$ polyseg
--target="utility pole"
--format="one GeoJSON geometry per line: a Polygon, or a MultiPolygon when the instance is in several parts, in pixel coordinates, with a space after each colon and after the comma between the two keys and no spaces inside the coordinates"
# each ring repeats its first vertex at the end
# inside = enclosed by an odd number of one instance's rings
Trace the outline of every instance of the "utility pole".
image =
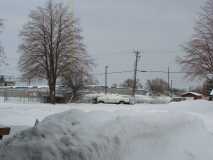
{"type": "Polygon", "coordinates": [[[72,13],[74,13],[74,0],[69,0],[70,8],[72,13]]]}
{"type": "Polygon", "coordinates": [[[171,97],[173,97],[173,80],[171,80],[171,97]]]}
{"type": "Polygon", "coordinates": [[[134,81],[133,85],[132,96],[135,96],[136,89],[137,77],[137,72],[138,62],[140,57],[140,53],[138,50],[134,52],[136,57],[135,61],[134,74],[134,81]]]}
{"type": "Polygon", "coordinates": [[[107,94],[108,85],[108,81],[107,83],[108,79],[108,66],[105,66],[105,94],[107,94]]]}
{"type": "Polygon", "coordinates": [[[168,92],[170,96],[170,68],[168,66],[168,92]]]}

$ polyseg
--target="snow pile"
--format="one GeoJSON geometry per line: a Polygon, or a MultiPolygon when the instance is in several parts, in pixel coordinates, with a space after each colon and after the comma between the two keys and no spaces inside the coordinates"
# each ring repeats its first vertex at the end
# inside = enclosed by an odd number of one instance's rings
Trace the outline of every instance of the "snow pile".
{"type": "MultiPolygon", "coordinates": [[[[170,103],[172,99],[170,98],[172,97],[164,96],[154,96],[140,95],[136,95],[135,98],[135,103],[141,103],[156,104],[163,104],[170,103]]],[[[101,94],[96,93],[98,94],[88,94],[84,95],[80,101],[82,103],[92,103],[94,99],[100,96],[104,96],[106,94],[100,93],[101,94]]],[[[126,97],[129,95],[119,95],[122,96],[126,97]]],[[[112,94],[111,94],[112,96],[114,95],[112,94]]],[[[129,96],[130,98],[132,97],[130,96],[129,96]]],[[[115,99],[115,96],[114,97],[115,99]]]]}
{"type": "Polygon", "coordinates": [[[8,139],[1,144],[0,149],[0,160],[29,160],[33,159],[38,160],[139,160],[143,159],[152,160],[199,160],[203,159],[208,160],[213,160],[213,154],[212,149],[213,145],[212,136],[207,131],[202,121],[196,116],[190,114],[173,112],[159,111],[148,111],[144,112],[128,111],[116,111],[112,113],[108,112],[95,111],[88,113],[76,110],[73,110],[50,116],[46,118],[35,127],[25,130],[8,139]]]}
{"type": "Polygon", "coordinates": [[[142,103],[157,104],[163,104],[170,103],[171,101],[171,97],[165,96],[148,96],[140,95],[136,95],[135,97],[136,103],[142,103]]]}

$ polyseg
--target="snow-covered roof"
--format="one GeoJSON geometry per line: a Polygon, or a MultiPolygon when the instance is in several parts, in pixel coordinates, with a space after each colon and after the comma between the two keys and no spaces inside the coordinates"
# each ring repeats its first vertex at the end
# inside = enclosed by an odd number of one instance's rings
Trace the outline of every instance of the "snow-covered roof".
{"type": "Polygon", "coordinates": [[[181,95],[191,94],[197,96],[202,96],[202,94],[195,92],[187,92],[181,95]]]}

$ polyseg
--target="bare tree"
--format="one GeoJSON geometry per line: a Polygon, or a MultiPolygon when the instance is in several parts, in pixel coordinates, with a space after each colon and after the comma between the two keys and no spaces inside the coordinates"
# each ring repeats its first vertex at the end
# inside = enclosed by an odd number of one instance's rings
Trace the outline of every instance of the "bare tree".
{"type": "Polygon", "coordinates": [[[19,61],[20,68],[23,73],[23,76],[28,79],[37,78],[42,78],[48,80],[49,90],[49,95],[51,103],[55,103],[56,87],[56,81],[72,68],[74,63],[76,65],[81,64],[83,58],[88,56],[86,53],[84,45],[81,42],[80,30],[73,16],[69,11],[68,7],[65,6],[61,3],[53,3],[53,1],[49,0],[47,4],[43,7],[39,7],[31,12],[29,16],[29,20],[27,24],[25,24],[21,32],[21,36],[23,41],[20,47],[22,54],[19,61]]]}
{"type": "Polygon", "coordinates": [[[84,89],[87,84],[91,84],[93,81],[91,74],[86,70],[85,70],[82,68],[81,68],[78,67],[73,70],[70,70],[64,74],[62,81],[64,85],[67,89],[71,91],[71,94],[68,93],[67,95],[70,99],[72,102],[78,100],[82,95],[81,91],[84,89]]]}
{"type": "Polygon", "coordinates": [[[1,30],[3,26],[3,21],[0,17],[0,32],[1,34],[1,30]]]}
{"type": "Polygon", "coordinates": [[[72,91],[71,94],[72,95],[68,95],[71,101],[75,101],[79,99],[80,98],[82,94],[79,92],[82,91],[85,87],[86,85],[95,83],[94,82],[94,80],[91,73],[90,73],[92,69],[93,63],[93,62],[90,58],[86,53],[86,51],[84,47],[85,46],[80,44],[82,44],[80,39],[78,39],[75,41],[77,48],[78,49],[74,51],[80,55],[82,56],[78,57],[78,61],[74,61],[72,65],[73,66],[70,66],[69,70],[67,70],[63,73],[62,78],[62,82],[67,89],[72,91]]]}
{"type": "Polygon", "coordinates": [[[213,79],[206,79],[201,85],[193,89],[192,91],[196,92],[201,93],[206,96],[208,96],[213,88],[213,79]]]}
{"type": "Polygon", "coordinates": [[[212,74],[213,72],[213,1],[209,0],[203,8],[195,27],[194,28],[194,33],[191,40],[183,46],[184,49],[187,54],[187,55],[183,57],[178,59],[178,60],[183,67],[184,71],[188,72],[187,75],[188,76],[192,78],[201,77],[206,77],[207,74],[212,74]]]}
{"type": "MultiPolygon", "coordinates": [[[[6,59],[4,49],[2,45],[1,46],[1,41],[0,44],[0,65],[4,63],[5,63],[5,57],[6,59]]],[[[0,19],[0,35],[2,31],[3,30],[1,30],[3,26],[3,21],[4,20],[0,19]]]]}
{"type": "Polygon", "coordinates": [[[1,29],[3,25],[3,21],[4,20],[0,19],[0,32],[1,34],[1,29]]]}
{"type": "MultiPolygon", "coordinates": [[[[2,19],[0,19],[0,32],[1,34],[1,29],[3,25],[2,19]]],[[[0,54],[3,52],[3,48],[0,43],[0,54]]]]}
{"type": "MultiPolygon", "coordinates": [[[[134,80],[132,79],[127,79],[121,84],[119,85],[122,87],[129,88],[133,88],[134,82],[134,80]]],[[[142,88],[143,87],[138,78],[136,81],[136,89],[142,88]]]]}
{"type": "Polygon", "coordinates": [[[162,79],[156,78],[158,79],[149,80],[147,81],[146,86],[152,94],[156,95],[167,94],[168,88],[168,83],[162,79]]]}

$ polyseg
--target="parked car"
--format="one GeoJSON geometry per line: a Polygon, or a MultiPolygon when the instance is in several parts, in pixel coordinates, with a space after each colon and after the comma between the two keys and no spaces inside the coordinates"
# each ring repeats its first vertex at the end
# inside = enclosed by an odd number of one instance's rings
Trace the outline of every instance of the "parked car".
{"type": "Polygon", "coordinates": [[[116,104],[134,104],[134,98],[131,97],[126,95],[112,94],[107,94],[105,95],[101,95],[96,97],[93,102],[100,103],[116,104]]]}

